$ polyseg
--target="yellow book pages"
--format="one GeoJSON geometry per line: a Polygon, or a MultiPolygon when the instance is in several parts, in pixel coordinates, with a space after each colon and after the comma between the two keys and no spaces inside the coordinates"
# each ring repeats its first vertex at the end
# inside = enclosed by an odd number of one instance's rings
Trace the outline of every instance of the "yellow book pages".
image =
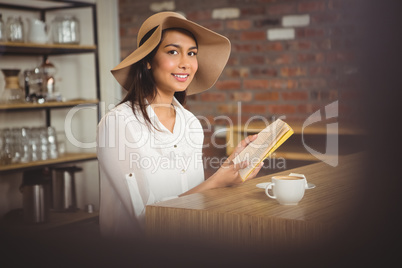
{"type": "Polygon", "coordinates": [[[267,154],[262,161],[268,157],[270,155],[280,146],[292,135],[294,134],[294,133],[293,129],[289,128],[291,129],[285,133],[280,139],[267,154]]]}
{"type": "Polygon", "coordinates": [[[262,160],[255,165],[253,167],[244,178],[242,176],[242,180],[245,181],[255,168],[256,167],[269,156],[281,145],[292,135],[294,134],[294,133],[293,129],[289,127],[290,128],[278,141],[269,151],[263,158],[260,159],[262,160]]]}
{"type": "Polygon", "coordinates": [[[234,164],[238,164],[243,161],[247,160],[250,164],[250,165],[238,171],[241,178],[245,181],[250,174],[258,165],[278,148],[282,144],[294,133],[293,129],[285,122],[278,118],[276,121],[269,125],[258,133],[258,137],[252,142],[242,151],[233,159],[234,164]]]}

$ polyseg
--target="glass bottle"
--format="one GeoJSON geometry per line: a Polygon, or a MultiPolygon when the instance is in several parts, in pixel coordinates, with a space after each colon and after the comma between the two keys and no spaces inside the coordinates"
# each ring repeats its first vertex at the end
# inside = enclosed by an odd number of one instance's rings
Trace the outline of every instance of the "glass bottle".
{"type": "Polygon", "coordinates": [[[20,71],[19,69],[2,69],[3,75],[4,73],[5,81],[6,83],[5,88],[0,98],[0,103],[12,104],[15,103],[20,103],[24,102],[25,98],[25,95],[22,89],[20,88],[19,83],[19,79],[18,75],[20,71]]]}

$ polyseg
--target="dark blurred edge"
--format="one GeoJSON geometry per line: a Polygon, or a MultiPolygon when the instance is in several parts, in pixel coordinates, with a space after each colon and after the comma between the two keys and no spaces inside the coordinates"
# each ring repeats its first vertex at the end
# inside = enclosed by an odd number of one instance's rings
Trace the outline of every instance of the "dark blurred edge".
{"type": "Polygon", "coordinates": [[[303,267],[348,267],[356,265],[370,267],[385,266],[401,262],[399,258],[400,238],[400,223],[399,216],[401,200],[400,185],[400,141],[399,128],[401,111],[400,92],[402,87],[401,52],[402,47],[400,30],[401,24],[401,4],[399,0],[360,1],[358,13],[366,26],[361,48],[363,55],[361,59],[361,74],[363,78],[363,87],[366,92],[361,101],[363,105],[361,121],[367,128],[369,135],[368,143],[369,157],[367,164],[366,183],[362,189],[361,198],[365,207],[350,222],[348,229],[324,244],[314,245],[308,249],[271,254],[266,250],[259,248],[233,249],[194,243],[157,241],[147,242],[142,240],[126,242],[101,240],[97,235],[65,235],[60,237],[35,235],[31,236],[8,234],[0,229],[0,267],[17,267],[23,264],[64,267],[86,267],[96,265],[100,267],[123,267],[127,266],[152,267],[159,265],[174,265],[184,267],[227,266],[236,267],[259,264],[274,265],[278,268],[296,264],[303,267]]]}

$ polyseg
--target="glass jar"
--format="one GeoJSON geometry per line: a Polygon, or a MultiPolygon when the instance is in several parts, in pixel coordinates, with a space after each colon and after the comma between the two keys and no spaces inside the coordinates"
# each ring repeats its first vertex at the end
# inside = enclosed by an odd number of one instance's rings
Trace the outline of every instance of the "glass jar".
{"type": "Polygon", "coordinates": [[[5,42],[6,40],[6,31],[5,24],[2,18],[2,14],[0,12],[0,42],[5,42]]]}
{"type": "Polygon", "coordinates": [[[71,15],[59,15],[53,20],[52,25],[52,34],[53,42],[57,44],[79,44],[80,40],[80,25],[78,20],[75,16],[71,15]]]}
{"type": "Polygon", "coordinates": [[[21,17],[10,17],[7,19],[6,28],[6,37],[7,41],[12,42],[24,42],[25,38],[24,37],[24,26],[21,17]]]}
{"type": "Polygon", "coordinates": [[[20,69],[2,69],[2,71],[5,77],[5,81],[6,83],[5,88],[0,98],[0,103],[12,104],[15,103],[20,103],[24,102],[25,98],[25,95],[22,89],[20,88],[19,83],[19,78],[18,74],[20,73],[20,69]]]}

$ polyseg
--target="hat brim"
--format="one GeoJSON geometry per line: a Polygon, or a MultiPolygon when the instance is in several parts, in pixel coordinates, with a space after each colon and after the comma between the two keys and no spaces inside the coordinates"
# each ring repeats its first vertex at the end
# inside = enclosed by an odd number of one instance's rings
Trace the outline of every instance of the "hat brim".
{"type": "Polygon", "coordinates": [[[198,63],[198,69],[194,77],[187,90],[187,95],[199,93],[212,87],[218,79],[222,72],[229,58],[231,47],[230,42],[227,38],[191,21],[174,16],[166,16],[157,26],[153,34],[146,41],[114,68],[111,71],[116,79],[124,89],[129,90],[133,82],[133,77],[130,73],[131,66],[145,57],[154,50],[161,40],[163,30],[171,28],[181,28],[190,31],[195,37],[197,41],[198,47],[197,59],[198,63]]]}

